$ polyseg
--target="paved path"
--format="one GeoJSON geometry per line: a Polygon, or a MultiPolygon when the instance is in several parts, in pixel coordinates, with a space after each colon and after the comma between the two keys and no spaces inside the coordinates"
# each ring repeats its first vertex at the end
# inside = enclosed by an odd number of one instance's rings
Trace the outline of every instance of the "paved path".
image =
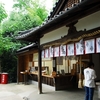
{"type": "MultiPolygon", "coordinates": [[[[54,88],[53,88],[49,86],[44,86],[43,84],[43,94],[38,94],[38,89],[37,84],[33,85],[35,84],[28,85],[20,84],[19,85],[15,83],[10,83],[12,84],[0,84],[0,100],[84,100],[84,90],[80,89],[76,90],[72,90],[60,91],[54,91],[54,88]]],[[[100,100],[100,99],[97,98],[97,90],[95,90],[94,100],[100,100]]]]}

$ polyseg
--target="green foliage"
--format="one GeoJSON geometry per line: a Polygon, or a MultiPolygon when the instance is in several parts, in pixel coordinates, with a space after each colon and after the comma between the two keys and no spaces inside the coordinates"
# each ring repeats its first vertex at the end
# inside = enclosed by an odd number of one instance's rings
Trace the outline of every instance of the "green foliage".
{"type": "Polygon", "coordinates": [[[17,53],[15,51],[9,50],[10,51],[5,52],[7,51],[4,51],[1,61],[2,62],[1,67],[2,65],[2,72],[7,72],[9,76],[8,80],[9,78],[9,82],[16,82],[17,76],[17,58],[15,54],[17,53]]]}
{"type": "Polygon", "coordinates": [[[1,24],[2,20],[6,18],[7,16],[7,14],[3,6],[4,5],[0,3],[0,22],[1,24]]]}
{"type": "Polygon", "coordinates": [[[13,50],[17,47],[18,47],[19,44],[20,46],[20,43],[16,44],[11,41],[12,39],[10,37],[6,37],[0,36],[0,56],[2,56],[4,50],[7,51],[10,49],[14,49],[13,50]]]}
{"type": "Polygon", "coordinates": [[[47,17],[48,13],[47,15],[47,9],[46,11],[45,6],[41,6],[39,3],[39,6],[37,0],[36,1],[26,0],[16,0],[16,2],[13,7],[14,9],[11,13],[8,19],[3,22],[2,26],[3,32],[2,32],[4,36],[5,33],[5,36],[9,35],[9,37],[12,33],[13,36],[16,36],[18,32],[18,31],[22,31],[30,29],[40,25],[47,17]]]}
{"type": "MultiPolygon", "coordinates": [[[[29,43],[21,41],[16,40],[15,37],[17,34],[18,36],[18,31],[22,31],[30,29],[40,25],[47,17],[48,15],[48,13],[44,5],[42,4],[44,3],[40,3],[39,0],[15,0],[15,3],[13,7],[13,11],[12,11],[9,16],[6,20],[2,20],[7,17],[6,11],[5,10],[3,6],[3,5],[0,4],[0,57],[1,63],[0,65],[2,65],[2,72],[8,72],[10,76],[10,77],[9,81],[11,82],[16,80],[17,70],[17,59],[15,53],[17,52],[14,52],[20,48],[20,47],[24,47],[25,45],[29,44],[29,43]]],[[[1,72],[1,67],[0,70],[1,72]]]]}
{"type": "Polygon", "coordinates": [[[16,9],[19,9],[21,11],[25,11],[28,7],[31,8],[31,4],[32,0],[14,0],[15,2],[16,3],[12,6],[16,9]]]}

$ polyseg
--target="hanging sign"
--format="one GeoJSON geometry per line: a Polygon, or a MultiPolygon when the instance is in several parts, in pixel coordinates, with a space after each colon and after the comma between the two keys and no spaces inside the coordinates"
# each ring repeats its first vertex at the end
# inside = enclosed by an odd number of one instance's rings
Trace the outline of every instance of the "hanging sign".
{"type": "Polygon", "coordinates": [[[68,44],[67,47],[67,56],[73,56],[74,54],[74,44],[68,44]]]}
{"type": "Polygon", "coordinates": [[[86,40],[85,43],[85,54],[94,53],[95,53],[95,40],[93,39],[89,40],[86,40]]]}
{"type": "Polygon", "coordinates": [[[42,58],[46,57],[45,56],[45,53],[43,49],[42,51],[42,58]]]}
{"type": "Polygon", "coordinates": [[[52,50],[55,50],[51,47],[49,47],[49,56],[52,57],[54,56],[54,51],[52,50]]]}
{"type": "Polygon", "coordinates": [[[47,49],[45,49],[45,58],[49,58],[49,50],[47,49]]]}
{"type": "Polygon", "coordinates": [[[76,55],[82,55],[84,53],[84,49],[83,45],[79,42],[75,43],[76,55]]]}
{"type": "Polygon", "coordinates": [[[99,53],[100,53],[100,37],[98,38],[96,38],[96,52],[99,53]]]}
{"type": "Polygon", "coordinates": [[[54,57],[59,57],[60,54],[59,49],[59,45],[58,47],[54,47],[54,57]]]}
{"type": "Polygon", "coordinates": [[[61,45],[60,48],[60,56],[66,56],[66,45],[61,45]]]}

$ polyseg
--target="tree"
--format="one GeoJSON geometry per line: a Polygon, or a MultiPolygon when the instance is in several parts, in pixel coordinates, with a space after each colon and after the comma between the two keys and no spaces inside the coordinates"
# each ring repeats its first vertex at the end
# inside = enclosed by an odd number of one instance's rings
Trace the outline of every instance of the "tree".
{"type": "Polygon", "coordinates": [[[1,25],[1,23],[3,20],[4,19],[7,17],[7,14],[4,8],[2,3],[0,3],[0,34],[2,32],[1,25]]]}
{"type": "MultiPolygon", "coordinates": [[[[1,59],[3,55],[4,51],[7,51],[12,48],[13,49],[14,49],[16,45],[15,46],[13,42],[12,42],[10,37],[3,37],[2,32],[1,21],[2,23],[3,19],[5,19],[7,16],[7,14],[3,6],[4,5],[0,3],[0,73],[2,71],[1,68],[1,59]]],[[[18,45],[18,44],[17,43],[17,45],[18,45]]]]}
{"type": "Polygon", "coordinates": [[[16,0],[16,1],[13,7],[14,9],[11,13],[8,19],[3,22],[2,26],[3,32],[2,32],[4,36],[10,35],[8,36],[14,35],[12,36],[17,35],[18,31],[22,31],[30,29],[38,26],[46,19],[48,14],[47,15],[47,11],[45,7],[46,6],[41,6],[39,3],[39,6],[37,1],[39,0],[34,1],[34,2],[31,0],[16,0]]]}
{"type": "Polygon", "coordinates": [[[1,24],[2,20],[6,18],[7,16],[7,14],[2,3],[0,3],[0,22],[1,24]]]}
{"type": "MultiPolygon", "coordinates": [[[[5,72],[5,71],[9,73],[9,74],[13,73],[12,74],[16,72],[17,64],[16,50],[17,50],[21,47],[25,46],[25,45],[29,44],[29,43],[16,40],[15,37],[17,34],[18,36],[18,31],[22,31],[30,29],[38,26],[46,19],[48,14],[47,11],[44,6],[38,5],[38,2],[36,3],[30,0],[16,0],[16,1],[13,7],[13,11],[12,11],[7,19],[2,21],[1,28],[0,26],[1,31],[0,34],[2,39],[0,39],[1,44],[0,45],[2,45],[0,50],[2,63],[2,71],[5,72]],[[4,41],[6,42],[3,42],[4,41]]],[[[18,75],[13,75],[11,79],[15,79],[17,76],[18,75]]]]}
{"type": "Polygon", "coordinates": [[[15,9],[19,12],[23,13],[24,14],[29,14],[31,18],[32,16],[33,20],[35,17],[39,19],[38,20],[44,21],[48,14],[45,6],[43,2],[40,2],[40,0],[15,0],[16,2],[13,7],[15,9]]]}

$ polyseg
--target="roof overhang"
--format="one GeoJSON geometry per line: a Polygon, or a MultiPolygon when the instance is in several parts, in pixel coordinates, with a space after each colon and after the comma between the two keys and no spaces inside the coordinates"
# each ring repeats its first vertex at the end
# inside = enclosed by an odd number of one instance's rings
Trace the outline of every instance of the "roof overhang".
{"type": "Polygon", "coordinates": [[[41,38],[43,35],[47,33],[56,29],[65,25],[67,26],[76,21],[77,21],[82,18],[88,15],[100,10],[100,0],[91,0],[93,1],[89,0],[80,0],[83,1],[77,4],[73,5],[74,6],[70,8],[65,10],[65,11],[60,12],[59,15],[55,15],[54,17],[50,19],[46,22],[44,23],[40,26],[24,34],[17,36],[16,39],[27,41],[33,42],[37,41],[37,39],[41,38]]]}
{"type": "Polygon", "coordinates": [[[38,45],[34,43],[32,44],[31,44],[22,48],[21,48],[18,50],[17,50],[16,54],[19,54],[27,52],[34,49],[38,49],[38,45]]]}

